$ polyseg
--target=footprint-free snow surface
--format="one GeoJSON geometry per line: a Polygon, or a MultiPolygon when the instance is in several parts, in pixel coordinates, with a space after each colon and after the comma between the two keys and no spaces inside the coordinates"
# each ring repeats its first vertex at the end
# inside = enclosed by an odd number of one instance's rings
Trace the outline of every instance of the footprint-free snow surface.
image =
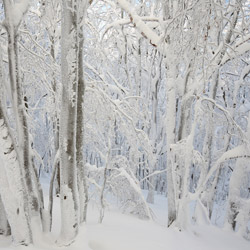
{"type": "Polygon", "coordinates": [[[58,250],[62,249],[75,250],[250,250],[250,243],[235,233],[218,228],[214,226],[193,226],[187,231],[183,232],[179,232],[174,229],[170,229],[165,226],[166,218],[166,199],[161,196],[156,196],[156,204],[152,206],[157,222],[140,220],[131,215],[125,215],[115,209],[107,209],[102,225],[98,223],[98,209],[93,205],[89,206],[88,220],[87,224],[81,227],[79,234],[75,241],[70,246],[66,247],[59,246],[56,242],[60,226],[60,215],[59,198],[56,199],[54,210],[54,222],[53,233],[48,235],[42,234],[38,229],[33,231],[35,241],[34,246],[24,247],[15,247],[11,245],[11,238],[0,237],[0,249],[8,250],[12,249],[21,250],[58,250]]]}

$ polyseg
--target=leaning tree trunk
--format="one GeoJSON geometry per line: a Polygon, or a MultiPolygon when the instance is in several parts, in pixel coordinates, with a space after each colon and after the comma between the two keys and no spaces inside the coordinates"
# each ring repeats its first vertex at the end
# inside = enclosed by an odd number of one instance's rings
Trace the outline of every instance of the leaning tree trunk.
{"type": "Polygon", "coordinates": [[[8,221],[10,225],[13,242],[18,245],[27,245],[32,243],[32,237],[28,215],[28,201],[26,189],[21,170],[20,169],[19,160],[14,143],[9,131],[10,131],[6,121],[4,113],[2,109],[2,105],[0,100],[0,159],[1,163],[0,174],[0,193],[1,197],[8,221]]]}
{"type": "MultiPolygon", "coordinates": [[[[23,175],[20,158],[13,138],[10,133],[10,129],[8,125],[6,116],[4,112],[4,103],[3,99],[4,93],[4,87],[5,77],[2,62],[1,47],[0,50],[0,160],[1,164],[0,171],[0,205],[1,215],[0,222],[1,220],[0,230],[4,228],[4,234],[8,235],[11,231],[12,238],[15,245],[27,245],[32,243],[32,235],[30,225],[29,212],[28,195],[23,175]]],[[[8,31],[9,39],[9,44],[8,51],[10,57],[10,45],[13,40],[9,38],[13,36],[13,24],[12,29],[7,26],[9,23],[9,14],[7,14],[10,7],[10,2],[6,1],[4,3],[6,20],[5,24],[8,31]]],[[[15,78],[13,66],[15,65],[13,61],[9,59],[9,66],[10,72],[14,74],[9,77],[15,78]]],[[[14,82],[11,80],[11,85],[13,86],[14,82]]]]}
{"type": "Polygon", "coordinates": [[[2,202],[1,195],[0,197],[0,235],[4,235],[6,236],[11,234],[10,228],[7,218],[6,212],[2,202]]]}
{"type": "MultiPolygon", "coordinates": [[[[7,218],[6,212],[3,205],[1,197],[1,194],[0,196],[0,234],[7,235],[11,234],[10,233],[10,229],[9,224],[7,218]]],[[[3,86],[6,78],[4,73],[2,59],[2,49],[0,45],[0,90],[1,88],[0,95],[0,99],[2,103],[3,101],[3,86]]]]}
{"type": "Polygon", "coordinates": [[[32,175],[31,177],[32,170],[30,153],[30,149],[29,130],[27,120],[23,93],[20,75],[19,57],[18,50],[18,28],[21,20],[19,20],[18,24],[12,12],[12,3],[8,0],[4,0],[5,21],[4,23],[7,31],[8,37],[8,51],[9,69],[9,73],[11,89],[12,104],[15,117],[16,121],[17,140],[17,148],[20,159],[20,166],[23,173],[26,184],[28,190],[28,194],[29,202],[31,206],[31,210],[35,212],[35,213],[39,213],[38,199],[34,193],[32,185],[32,175]]]}

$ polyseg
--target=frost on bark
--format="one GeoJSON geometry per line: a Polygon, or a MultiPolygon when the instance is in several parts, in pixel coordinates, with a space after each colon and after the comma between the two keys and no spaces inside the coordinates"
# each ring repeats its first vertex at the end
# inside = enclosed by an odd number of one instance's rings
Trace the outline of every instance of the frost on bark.
{"type": "Polygon", "coordinates": [[[79,16],[77,21],[78,23],[78,47],[79,45],[78,54],[78,73],[77,106],[77,116],[76,139],[76,158],[78,174],[79,197],[80,207],[80,222],[86,222],[88,202],[88,187],[86,175],[86,167],[84,163],[83,149],[84,141],[84,103],[85,85],[83,67],[83,48],[84,42],[83,29],[82,25],[86,8],[87,1],[83,0],[80,4],[80,8],[79,13],[81,13],[81,16],[79,16]]]}
{"type": "Polygon", "coordinates": [[[174,167],[175,167],[173,154],[172,153],[171,144],[175,144],[175,122],[176,102],[175,87],[173,83],[173,79],[170,78],[168,83],[167,96],[167,116],[166,120],[167,132],[167,186],[168,208],[168,226],[169,226],[175,221],[177,216],[176,211],[176,191],[174,175],[174,167]]]}
{"type": "Polygon", "coordinates": [[[21,172],[17,153],[11,136],[9,130],[9,128],[5,120],[5,117],[2,108],[1,101],[0,103],[0,159],[1,163],[0,174],[0,193],[3,204],[11,229],[11,233],[13,240],[14,244],[20,245],[27,245],[32,243],[32,235],[31,233],[27,210],[28,208],[27,199],[27,195],[25,187],[25,183],[23,183],[23,177],[21,172]]]}
{"type": "Polygon", "coordinates": [[[62,2],[62,33],[61,48],[62,52],[61,57],[62,83],[62,97],[61,104],[60,127],[60,174],[60,184],[61,212],[62,223],[61,226],[61,232],[59,240],[59,244],[68,244],[74,239],[78,232],[79,216],[77,178],[76,151],[77,110],[78,80],[79,41],[78,32],[78,16],[79,14],[78,5],[80,1],[67,0],[62,2]]]}
{"type": "Polygon", "coordinates": [[[0,235],[6,235],[6,236],[11,234],[11,232],[9,224],[7,218],[6,212],[2,202],[1,195],[0,198],[0,235]]]}
{"type": "MultiPolygon", "coordinates": [[[[156,73],[152,74],[152,105],[151,124],[150,129],[149,136],[151,140],[151,144],[152,152],[151,157],[149,174],[151,174],[158,169],[160,155],[162,150],[161,147],[162,139],[160,135],[161,133],[162,125],[159,112],[159,94],[161,79],[161,75],[162,57],[160,54],[160,59],[158,63],[156,65],[156,73]]],[[[157,184],[157,181],[156,176],[152,176],[150,177],[149,178],[149,190],[147,198],[147,202],[153,204],[154,202],[154,195],[157,184]]]]}
{"type": "MultiPolygon", "coordinates": [[[[247,231],[247,225],[249,218],[249,201],[246,199],[242,197],[241,190],[243,190],[244,186],[244,177],[246,177],[249,170],[250,169],[248,165],[248,160],[244,159],[238,159],[235,167],[232,174],[230,182],[228,202],[227,215],[226,217],[227,223],[235,232],[236,230],[236,226],[238,227],[239,226],[242,236],[246,236],[245,235],[247,231]]],[[[247,190],[248,186],[248,184],[246,188],[247,190]]]]}
{"type": "MultiPolygon", "coordinates": [[[[14,244],[19,245],[29,245],[32,241],[32,235],[30,226],[28,194],[23,172],[23,161],[21,161],[20,153],[16,145],[16,143],[11,134],[10,128],[7,122],[7,118],[4,112],[5,107],[4,102],[4,83],[6,80],[4,76],[1,51],[0,52],[0,160],[1,164],[0,173],[0,193],[1,227],[4,226],[6,235],[10,233],[10,230],[14,244]]],[[[12,95],[12,104],[14,108],[14,114],[17,114],[17,100],[18,90],[17,92],[16,78],[18,78],[18,67],[17,58],[15,54],[16,45],[17,41],[15,37],[15,26],[12,19],[11,4],[9,1],[4,1],[5,15],[5,19],[4,24],[8,34],[8,45],[9,67],[11,90],[13,90],[12,95]]]]}
{"type": "MultiPolygon", "coordinates": [[[[246,238],[250,238],[250,233],[248,228],[248,224],[250,217],[250,205],[249,198],[243,196],[243,191],[248,192],[250,191],[249,186],[248,179],[245,179],[249,173],[250,169],[249,164],[249,160],[244,158],[238,159],[234,168],[232,174],[229,187],[228,204],[227,212],[226,221],[230,228],[236,231],[238,226],[241,235],[246,238]]],[[[250,113],[248,116],[248,124],[246,134],[249,139],[250,133],[250,113]]],[[[246,147],[249,152],[249,145],[246,147]]]]}
{"type": "MultiPolygon", "coordinates": [[[[237,24],[239,16],[240,4],[241,3],[237,3],[233,6],[230,23],[228,30],[226,30],[224,39],[222,41],[220,37],[221,30],[216,29],[215,35],[210,37],[217,41],[217,45],[219,49],[216,56],[214,58],[216,66],[213,69],[213,71],[210,76],[211,80],[211,85],[209,91],[209,96],[211,100],[216,100],[218,90],[220,86],[220,74],[221,64],[227,52],[227,45],[228,45],[234,42],[234,30],[237,24]]],[[[213,162],[212,158],[214,157],[213,152],[214,144],[213,146],[214,140],[214,133],[215,127],[214,129],[213,117],[214,115],[212,111],[208,118],[208,123],[205,128],[206,130],[205,139],[203,145],[203,156],[206,163],[206,171],[209,171],[211,167],[213,162]]],[[[214,178],[208,188],[203,192],[202,199],[203,203],[207,208],[210,220],[211,219],[213,210],[214,200],[218,184],[219,178],[221,174],[221,169],[216,172],[216,173],[214,178]]],[[[230,143],[230,138],[227,134],[226,139],[226,149],[227,151],[230,143]]],[[[209,103],[210,109],[214,111],[215,107],[213,103],[209,103]]],[[[232,208],[235,206],[232,204],[232,208]]]]}
{"type": "Polygon", "coordinates": [[[20,70],[18,48],[18,28],[22,19],[22,18],[28,7],[28,2],[30,1],[25,0],[25,4],[18,6],[20,5],[15,4],[8,0],[2,2],[4,2],[5,19],[4,23],[8,36],[8,50],[9,68],[9,72],[11,91],[11,95],[13,110],[15,117],[17,137],[17,148],[20,159],[20,166],[23,173],[26,184],[28,191],[29,202],[31,205],[32,210],[36,213],[39,211],[38,199],[37,198],[32,185],[32,179],[31,175],[32,171],[30,148],[29,129],[26,115],[22,85],[20,74],[20,70]],[[15,16],[15,12],[16,8],[20,8],[20,16],[15,16]]]}

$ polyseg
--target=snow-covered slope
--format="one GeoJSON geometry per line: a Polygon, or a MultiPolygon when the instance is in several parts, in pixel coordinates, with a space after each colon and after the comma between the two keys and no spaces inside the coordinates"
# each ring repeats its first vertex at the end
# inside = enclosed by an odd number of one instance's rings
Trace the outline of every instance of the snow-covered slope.
{"type": "MultiPolygon", "coordinates": [[[[142,221],[131,215],[127,215],[121,214],[121,212],[114,208],[107,210],[102,224],[98,224],[98,210],[95,205],[91,204],[89,208],[88,221],[86,225],[82,226],[81,230],[76,240],[72,245],[67,247],[68,250],[250,250],[250,243],[239,236],[235,233],[212,226],[194,226],[185,232],[179,232],[173,229],[169,229],[165,226],[168,219],[164,220],[164,216],[166,208],[166,198],[156,195],[155,205],[151,205],[154,210],[155,216],[158,223],[151,221],[142,221]]],[[[21,250],[53,250],[66,249],[65,247],[61,247],[56,244],[56,238],[58,237],[60,225],[60,215],[59,198],[56,198],[54,216],[55,221],[52,234],[48,235],[43,234],[34,228],[35,246],[25,247],[14,247],[10,245],[11,241],[10,238],[6,238],[0,237],[0,250],[8,250],[12,249],[21,250]]]]}

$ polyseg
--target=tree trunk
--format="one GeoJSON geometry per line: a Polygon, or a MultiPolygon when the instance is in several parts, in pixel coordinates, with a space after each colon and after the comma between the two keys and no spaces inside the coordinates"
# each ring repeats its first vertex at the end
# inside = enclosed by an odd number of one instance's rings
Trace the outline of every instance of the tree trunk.
{"type": "Polygon", "coordinates": [[[15,244],[27,245],[32,243],[32,234],[31,232],[28,211],[28,195],[26,191],[25,185],[21,171],[20,172],[19,158],[17,154],[16,149],[9,131],[9,128],[5,120],[5,116],[2,109],[2,105],[0,101],[0,159],[1,163],[0,174],[0,193],[1,197],[11,229],[12,238],[15,244]]]}
{"type": "Polygon", "coordinates": [[[20,161],[20,166],[22,170],[28,191],[29,202],[31,206],[31,211],[38,213],[39,211],[38,200],[34,193],[32,185],[32,179],[31,175],[32,169],[31,162],[30,149],[29,132],[25,108],[24,98],[22,88],[20,76],[20,70],[18,54],[18,26],[14,26],[14,20],[13,14],[11,11],[12,5],[9,0],[4,0],[5,22],[5,26],[7,31],[8,37],[8,48],[9,70],[10,81],[12,98],[12,103],[16,121],[17,140],[17,149],[19,152],[20,161]]]}
{"type": "Polygon", "coordinates": [[[7,236],[11,234],[11,232],[10,227],[8,222],[7,217],[2,201],[1,196],[0,197],[0,235],[4,235],[7,236]]]}
{"type": "Polygon", "coordinates": [[[86,222],[87,211],[88,201],[88,187],[87,183],[86,170],[84,164],[83,145],[84,147],[84,100],[85,86],[83,70],[83,48],[84,40],[82,26],[80,26],[78,35],[79,39],[79,43],[78,66],[78,85],[77,108],[77,120],[76,143],[76,159],[78,171],[79,198],[80,202],[80,222],[86,222]]]}
{"type": "Polygon", "coordinates": [[[62,36],[61,51],[62,87],[61,114],[60,117],[60,183],[61,213],[61,233],[58,242],[61,244],[70,244],[76,236],[78,232],[79,219],[78,212],[78,199],[76,153],[76,139],[77,117],[76,119],[77,109],[78,83],[78,62],[79,58],[78,27],[78,10],[76,4],[73,0],[65,0],[62,4],[62,36]]]}
{"type": "Polygon", "coordinates": [[[176,121],[175,123],[176,113],[176,97],[175,92],[174,79],[169,78],[169,82],[167,84],[167,116],[166,120],[167,134],[167,186],[168,208],[168,226],[169,226],[175,221],[177,217],[176,210],[176,190],[174,176],[174,169],[175,167],[171,145],[175,143],[175,129],[176,121]]]}

